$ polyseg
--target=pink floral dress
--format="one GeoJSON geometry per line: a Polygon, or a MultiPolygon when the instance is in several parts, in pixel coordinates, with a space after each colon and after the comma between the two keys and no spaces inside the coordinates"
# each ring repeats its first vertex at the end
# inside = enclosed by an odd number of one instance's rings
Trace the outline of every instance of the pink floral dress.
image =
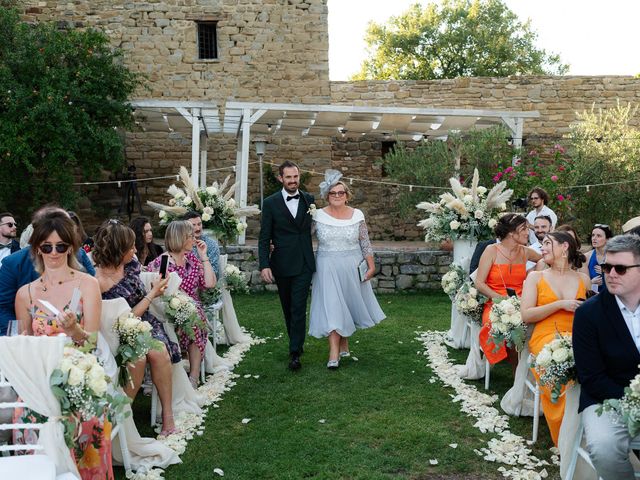
{"type": "MultiPolygon", "coordinates": [[[[206,289],[204,274],[204,268],[196,255],[191,252],[185,253],[185,266],[179,266],[172,262],[168,263],[167,273],[176,272],[182,280],[179,288],[193,299],[194,299],[198,309],[198,314],[206,325],[206,318],[197,291],[206,289]]],[[[194,330],[196,340],[195,341],[202,356],[204,354],[208,333],[204,330],[196,327],[194,330]]],[[[187,351],[189,345],[193,342],[187,335],[182,332],[178,332],[180,342],[180,346],[183,351],[187,351]]],[[[148,265],[148,271],[159,271],[161,256],[159,256],[148,265]]]]}

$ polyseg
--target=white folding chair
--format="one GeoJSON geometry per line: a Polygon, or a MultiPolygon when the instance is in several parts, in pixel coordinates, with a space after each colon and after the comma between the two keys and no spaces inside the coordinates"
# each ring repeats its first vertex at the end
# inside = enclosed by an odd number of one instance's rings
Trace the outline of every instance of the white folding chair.
{"type": "Polygon", "coordinates": [[[125,432],[123,427],[121,423],[114,420],[113,422],[111,434],[111,442],[117,437],[119,441],[123,462],[123,466],[127,475],[128,475],[132,472],[131,463],[131,456],[129,450],[125,432]]]}
{"type": "Polygon", "coordinates": [[[539,384],[536,379],[534,384],[528,379],[524,381],[526,386],[534,395],[534,408],[533,421],[532,442],[535,443],[538,437],[540,404],[540,388],[539,384]]]}

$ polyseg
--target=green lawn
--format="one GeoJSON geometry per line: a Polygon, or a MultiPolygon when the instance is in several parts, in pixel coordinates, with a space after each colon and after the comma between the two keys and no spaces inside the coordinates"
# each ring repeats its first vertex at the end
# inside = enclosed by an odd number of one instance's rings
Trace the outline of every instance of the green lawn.
{"type": "MultiPolygon", "coordinates": [[[[287,370],[287,335],[253,347],[236,369],[241,376],[231,391],[226,393],[218,408],[208,410],[205,435],[192,439],[182,457],[183,464],[169,467],[165,479],[216,479],[213,468],[221,468],[228,479],[353,479],[502,478],[497,465],[486,462],[473,451],[481,447],[492,437],[473,428],[474,419],[464,416],[450,399],[451,390],[427,381],[431,374],[424,356],[415,354],[422,346],[414,339],[416,330],[444,330],[449,326],[450,301],[442,294],[417,294],[413,295],[380,295],[379,300],[388,318],[375,328],[357,332],[352,338],[351,349],[358,362],[347,358],[337,371],[326,370],[327,341],[310,338],[306,342],[302,369],[294,374],[287,370]],[[246,374],[259,375],[258,379],[242,378],[246,374]],[[430,466],[429,459],[438,459],[438,466],[430,466]],[[458,443],[458,449],[449,448],[449,443],[458,443]],[[248,417],[252,421],[245,425],[240,422],[248,417]]],[[[241,324],[261,337],[277,337],[285,330],[276,294],[237,297],[235,306],[241,324]]],[[[501,396],[512,384],[511,367],[499,365],[492,370],[491,388],[501,396]]],[[[533,454],[548,460],[551,443],[546,425],[541,418],[539,439],[533,454]]],[[[134,406],[141,433],[148,434],[148,399],[139,397],[134,406]]],[[[527,438],[531,435],[532,418],[511,418],[511,431],[527,438]]],[[[463,363],[467,351],[451,351],[451,356],[463,363]]],[[[557,475],[557,468],[548,468],[551,478],[557,475]]]]}

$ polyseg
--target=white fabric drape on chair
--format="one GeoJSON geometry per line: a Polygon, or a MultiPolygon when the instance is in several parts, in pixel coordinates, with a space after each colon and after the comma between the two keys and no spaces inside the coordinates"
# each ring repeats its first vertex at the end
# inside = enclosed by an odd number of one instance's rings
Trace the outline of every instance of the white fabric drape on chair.
{"type": "Polygon", "coordinates": [[[56,466],[56,474],[60,475],[68,472],[80,478],[77,468],[65,443],[63,430],[63,426],[59,420],[61,413],[60,404],[51,391],[50,382],[50,377],[53,371],[58,365],[62,357],[66,337],[49,337],[16,336],[12,337],[0,337],[0,368],[17,393],[28,406],[36,412],[49,418],[39,433],[38,443],[44,447],[44,453],[53,460],[56,466]]]}
{"type": "MultiPolygon", "coordinates": [[[[141,437],[134,422],[130,406],[126,405],[125,411],[131,414],[121,422],[121,426],[124,430],[133,469],[137,470],[142,467],[148,470],[154,467],[164,468],[173,464],[182,463],[179,457],[173,450],[162,443],[152,438],[145,438],[141,437]]],[[[113,325],[118,317],[131,311],[130,307],[124,298],[115,299],[102,301],[102,313],[100,325],[100,332],[110,349],[111,357],[116,354],[119,343],[118,335],[113,331],[113,325]]],[[[123,461],[120,445],[120,437],[115,436],[112,447],[112,454],[114,461],[122,465],[123,461]]],[[[117,385],[118,377],[117,373],[111,380],[117,385]]]]}
{"type": "Polygon", "coordinates": [[[475,380],[485,377],[485,361],[481,354],[482,352],[479,343],[479,334],[481,326],[475,322],[471,321],[470,324],[469,335],[470,333],[470,350],[465,365],[457,365],[455,366],[459,376],[464,379],[475,380]]]}
{"type": "MultiPolygon", "coordinates": [[[[529,356],[528,339],[523,349],[519,352],[518,359],[518,363],[515,374],[514,384],[505,394],[501,400],[500,404],[502,409],[509,415],[516,416],[533,416],[536,414],[534,406],[534,393],[526,386],[525,382],[528,378],[531,383],[535,385],[535,379],[529,367],[529,356]]],[[[540,416],[542,412],[540,408],[536,415],[540,416]]]]}
{"type": "MultiPolygon", "coordinates": [[[[172,364],[172,405],[174,413],[185,412],[200,414],[203,412],[200,407],[205,404],[206,399],[193,388],[181,363],[172,364]]],[[[167,319],[165,313],[165,306],[161,297],[155,297],[151,303],[149,310],[151,314],[161,321],[169,338],[173,341],[179,344],[179,341],[172,324],[167,319]]],[[[176,293],[182,281],[176,272],[171,272],[169,276],[169,280],[165,295],[172,295],[176,293]]],[[[155,272],[143,272],[140,276],[145,286],[147,292],[151,290],[151,282],[159,280],[159,274],[155,272]]],[[[157,412],[161,411],[160,404],[157,412]]]]}
{"type": "MultiPolygon", "coordinates": [[[[222,320],[224,327],[226,339],[221,339],[221,343],[226,343],[230,345],[241,343],[248,343],[251,341],[251,337],[242,331],[235,312],[231,295],[223,281],[221,284],[222,299],[223,303],[222,312],[222,320]]],[[[224,275],[224,271],[228,260],[228,255],[221,255],[219,263],[221,275],[224,275]]]]}

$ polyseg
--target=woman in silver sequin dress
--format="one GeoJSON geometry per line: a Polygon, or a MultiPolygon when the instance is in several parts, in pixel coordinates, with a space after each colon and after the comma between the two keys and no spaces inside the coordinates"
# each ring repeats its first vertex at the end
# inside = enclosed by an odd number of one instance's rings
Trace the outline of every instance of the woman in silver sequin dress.
{"type": "Polygon", "coordinates": [[[328,206],[314,212],[314,225],[318,243],[316,258],[316,270],[313,279],[309,334],[317,338],[328,337],[329,343],[329,360],[326,367],[333,369],[339,367],[339,358],[350,356],[348,338],[355,332],[356,328],[367,328],[375,325],[384,319],[385,315],[378,304],[369,281],[375,273],[373,254],[363,213],[358,209],[351,208],[347,204],[352,195],[346,183],[340,181],[341,173],[335,170],[326,170],[325,181],[320,184],[322,198],[327,198],[328,206]],[[358,266],[364,259],[368,267],[363,281],[360,281],[358,266]]]}

